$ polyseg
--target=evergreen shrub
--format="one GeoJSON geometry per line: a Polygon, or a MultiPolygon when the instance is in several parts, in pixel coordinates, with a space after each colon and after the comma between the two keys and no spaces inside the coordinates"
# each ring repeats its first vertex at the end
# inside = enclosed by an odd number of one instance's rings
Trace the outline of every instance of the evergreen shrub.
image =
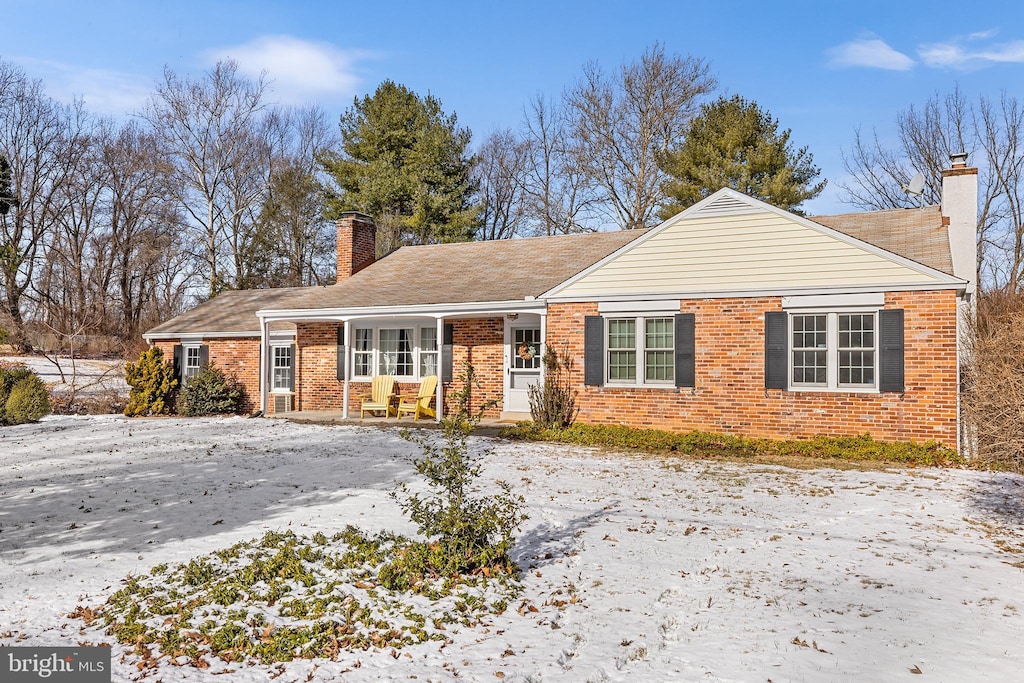
{"type": "Polygon", "coordinates": [[[29,372],[27,376],[22,377],[13,385],[7,398],[4,410],[4,421],[11,425],[37,421],[50,413],[50,406],[48,390],[45,384],[36,374],[29,372]]]}
{"type": "Polygon", "coordinates": [[[191,377],[179,393],[177,407],[179,414],[187,416],[198,416],[236,413],[243,399],[243,389],[234,381],[226,377],[223,372],[212,364],[203,365],[197,374],[191,377]]]}
{"type": "Polygon", "coordinates": [[[126,416],[143,416],[164,414],[169,413],[174,402],[174,398],[178,383],[174,376],[173,367],[163,361],[163,351],[157,347],[152,347],[142,353],[136,363],[127,363],[125,367],[126,373],[126,381],[130,387],[129,400],[123,411],[126,416]]]}

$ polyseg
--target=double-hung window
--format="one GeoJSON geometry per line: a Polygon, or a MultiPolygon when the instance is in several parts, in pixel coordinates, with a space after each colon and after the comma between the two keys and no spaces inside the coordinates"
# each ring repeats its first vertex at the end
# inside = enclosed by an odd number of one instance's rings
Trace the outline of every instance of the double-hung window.
{"type": "Polygon", "coordinates": [[[182,384],[187,384],[192,378],[198,374],[202,366],[202,358],[201,345],[183,345],[184,357],[184,361],[182,369],[182,384]]]}
{"type": "Polygon", "coordinates": [[[873,312],[815,312],[811,313],[795,313],[790,316],[791,364],[791,385],[795,388],[871,389],[876,388],[877,333],[877,314],[873,312]]]}
{"type": "Polygon", "coordinates": [[[675,379],[674,336],[674,317],[631,317],[627,318],[610,318],[607,322],[607,381],[611,384],[625,383],[632,384],[674,384],[675,379]]]}
{"type": "Polygon", "coordinates": [[[290,345],[276,345],[272,347],[272,391],[279,392],[284,392],[291,391],[294,386],[293,378],[294,376],[294,366],[293,347],[290,345]]]}
{"type": "Polygon", "coordinates": [[[437,332],[436,328],[424,327],[420,329],[419,360],[419,377],[424,377],[437,374],[438,360],[437,332]]]}
{"type": "Polygon", "coordinates": [[[373,365],[373,329],[369,328],[355,328],[355,343],[353,353],[353,359],[354,375],[359,376],[371,376],[373,365]]]}

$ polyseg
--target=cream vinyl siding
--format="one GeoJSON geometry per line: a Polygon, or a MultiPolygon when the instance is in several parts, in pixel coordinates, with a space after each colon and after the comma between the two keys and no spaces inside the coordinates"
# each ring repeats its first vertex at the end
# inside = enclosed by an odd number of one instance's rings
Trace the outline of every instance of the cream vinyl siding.
{"type": "Polygon", "coordinates": [[[635,292],[652,293],[673,293],[791,287],[848,286],[884,284],[911,284],[940,282],[935,276],[921,272],[774,213],[762,212],[726,216],[693,216],[671,224],[558,292],[559,297],[592,296],[635,292]]]}

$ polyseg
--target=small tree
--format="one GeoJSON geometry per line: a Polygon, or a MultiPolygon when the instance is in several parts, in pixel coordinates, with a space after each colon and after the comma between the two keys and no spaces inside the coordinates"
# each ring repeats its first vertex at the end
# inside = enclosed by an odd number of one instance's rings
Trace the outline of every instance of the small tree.
{"type": "Polygon", "coordinates": [[[529,387],[529,397],[531,417],[536,424],[546,429],[560,429],[570,426],[575,419],[579,411],[576,401],[579,392],[573,384],[572,373],[575,363],[569,354],[567,344],[560,353],[549,346],[545,349],[543,357],[545,372],[544,382],[529,387]]]}
{"type": "Polygon", "coordinates": [[[178,382],[174,377],[173,367],[163,361],[163,351],[157,347],[152,347],[141,354],[138,362],[125,364],[126,381],[130,387],[129,399],[124,411],[125,416],[143,416],[165,414],[170,412],[178,382]]]}
{"type": "Polygon", "coordinates": [[[223,372],[212,364],[206,364],[201,367],[196,375],[192,376],[179,393],[177,405],[179,414],[192,417],[208,415],[236,413],[243,399],[243,389],[234,381],[226,377],[223,372]]]}
{"type": "Polygon", "coordinates": [[[513,566],[508,555],[514,541],[514,533],[528,517],[523,511],[524,497],[513,494],[507,482],[499,481],[500,492],[491,495],[478,493],[483,459],[491,451],[471,452],[468,439],[489,403],[474,413],[470,406],[470,390],[474,380],[474,368],[467,361],[464,372],[458,378],[463,387],[453,397],[456,409],[442,420],[443,439],[440,444],[424,434],[403,433],[403,437],[421,447],[423,456],[414,460],[414,467],[426,480],[429,490],[426,494],[409,493],[404,484],[394,493],[406,515],[416,524],[421,534],[431,541],[433,569],[446,576],[495,569],[511,570],[513,566]]]}

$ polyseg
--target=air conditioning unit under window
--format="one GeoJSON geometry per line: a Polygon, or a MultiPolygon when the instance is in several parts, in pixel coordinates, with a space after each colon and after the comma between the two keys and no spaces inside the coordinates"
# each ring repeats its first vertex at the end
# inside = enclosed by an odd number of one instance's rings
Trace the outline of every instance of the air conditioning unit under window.
{"type": "Polygon", "coordinates": [[[274,412],[279,413],[292,412],[294,409],[294,394],[274,394],[274,412]]]}

